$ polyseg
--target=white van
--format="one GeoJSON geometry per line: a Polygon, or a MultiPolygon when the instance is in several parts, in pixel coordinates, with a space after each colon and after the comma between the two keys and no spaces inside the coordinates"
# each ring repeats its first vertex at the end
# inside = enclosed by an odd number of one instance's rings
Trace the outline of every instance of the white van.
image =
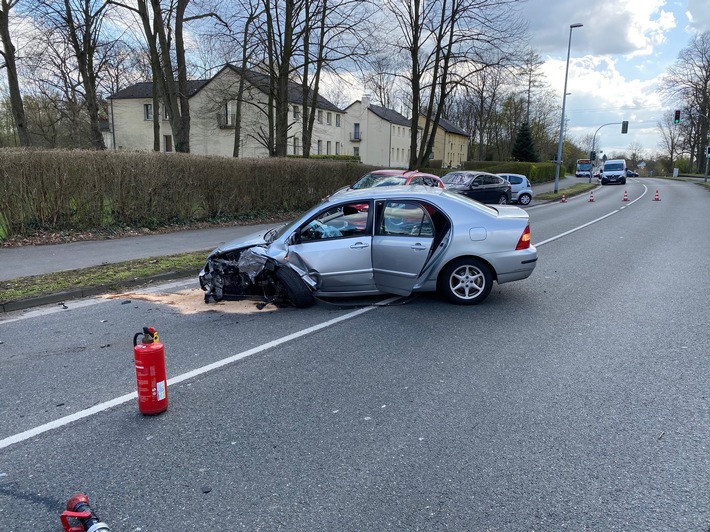
{"type": "Polygon", "coordinates": [[[603,185],[612,184],[610,183],[626,184],[627,170],[626,160],[622,159],[611,159],[604,162],[604,164],[600,173],[601,183],[603,185]]]}

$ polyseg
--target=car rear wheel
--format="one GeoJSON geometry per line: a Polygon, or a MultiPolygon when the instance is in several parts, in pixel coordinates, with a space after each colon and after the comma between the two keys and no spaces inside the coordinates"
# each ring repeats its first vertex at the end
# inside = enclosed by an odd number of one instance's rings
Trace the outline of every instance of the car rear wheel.
{"type": "Polygon", "coordinates": [[[521,194],[518,199],[519,203],[523,205],[527,205],[530,204],[532,197],[528,194],[521,194]]]}
{"type": "Polygon", "coordinates": [[[454,261],[444,268],[440,277],[440,290],[447,299],[454,304],[469,305],[475,305],[486,299],[492,289],[493,276],[490,268],[480,260],[472,258],[462,258],[454,261]]]}
{"type": "Polygon", "coordinates": [[[508,203],[508,199],[507,195],[503,194],[499,197],[498,202],[498,204],[506,204],[508,203]]]}
{"type": "Polygon", "coordinates": [[[280,267],[275,273],[276,278],[282,283],[287,294],[293,305],[298,308],[304,308],[314,305],[314,300],[313,295],[298,274],[293,270],[287,267],[280,267]]]}

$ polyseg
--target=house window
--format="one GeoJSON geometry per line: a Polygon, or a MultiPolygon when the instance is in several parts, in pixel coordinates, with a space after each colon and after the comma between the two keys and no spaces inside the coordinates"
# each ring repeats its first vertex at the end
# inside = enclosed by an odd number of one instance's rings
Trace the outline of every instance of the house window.
{"type": "Polygon", "coordinates": [[[359,157],[360,155],[360,148],[358,147],[353,147],[353,154],[355,157],[359,157]]]}
{"type": "Polygon", "coordinates": [[[300,109],[298,106],[294,105],[293,108],[293,115],[294,119],[298,120],[300,117],[300,109]]]}
{"type": "Polygon", "coordinates": [[[168,107],[163,104],[163,120],[169,120],[169,116],[167,108],[168,107]]]}
{"type": "Polygon", "coordinates": [[[318,140],[317,143],[317,154],[320,155],[322,154],[322,140],[318,140]]]}
{"type": "Polygon", "coordinates": [[[293,139],[293,155],[302,155],[300,143],[300,140],[298,136],[294,136],[293,139]]]}
{"type": "Polygon", "coordinates": [[[340,143],[336,141],[335,144],[335,153],[336,155],[340,155],[340,143]]]}
{"type": "Polygon", "coordinates": [[[164,135],[164,150],[167,154],[167,152],[172,152],[173,150],[172,140],[172,136],[168,135],[164,135]]]}
{"type": "Polygon", "coordinates": [[[152,120],[153,118],[153,105],[151,104],[144,104],[144,120],[152,120]]]}
{"type": "Polygon", "coordinates": [[[335,117],[336,119],[336,124],[335,122],[336,127],[341,127],[341,116],[338,114],[337,113],[335,117]]]}
{"type": "Polygon", "coordinates": [[[224,104],[221,120],[221,127],[228,128],[235,127],[236,119],[236,101],[228,101],[224,104]]]}
{"type": "Polygon", "coordinates": [[[361,136],[360,129],[360,124],[358,123],[354,123],[353,140],[360,140],[361,136]]]}
{"type": "Polygon", "coordinates": [[[327,141],[326,148],[326,154],[329,155],[331,154],[331,141],[327,141]]]}
{"type": "Polygon", "coordinates": [[[327,125],[331,125],[332,123],[332,114],[331,112],[327,112],[326,117],[326,121],[327,125]]]}
{"type": "Polygon", "coordinates": [[[317,122],[320,124],[324,123],[323,122],[323,112],[322,110],[318,110],[317,113],[317,122]]]}

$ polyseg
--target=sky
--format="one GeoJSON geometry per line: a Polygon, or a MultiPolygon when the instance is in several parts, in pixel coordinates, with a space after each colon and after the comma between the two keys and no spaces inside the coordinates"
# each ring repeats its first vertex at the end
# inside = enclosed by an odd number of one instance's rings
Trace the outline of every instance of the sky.
{"type": "Polygon", "coordinates": [[[570,25],[580,23],[584,26],[572,29],[566,105],[567,136],[579,141],[596,132],[596,148],[611,156],[615,152],[627,152],[632,143],[642,146],[645,157],[660,152],[657,125],[664,113],[679,107],[665,98],[658,90],[661,79],[676,60],[681,50],[687,47],[695,34],[710,30],[710,2],[705,0],[528,0],[521,3],[519,12],[527,20],[531,46],[545,62],[542,68],[551,89],[557,92],[561,106],[570,29],[570,25]],[[625,120],[629,122],[629,134],[621,135],[621,125],[603,125],[625,120]]]}

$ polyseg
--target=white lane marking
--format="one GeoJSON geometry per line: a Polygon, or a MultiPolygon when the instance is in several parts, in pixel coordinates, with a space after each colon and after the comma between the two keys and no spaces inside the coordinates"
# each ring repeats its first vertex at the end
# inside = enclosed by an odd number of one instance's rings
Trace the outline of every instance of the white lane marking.
{"type": "Polygon", "coordinates": [[[68,308],[63,308],[58,306],[44,307],[23,313],[15,317],[5,318],[0,317],[0,325],[37,317],[44,316],[61,312],[67,312],[73,309],[85,307],[110,301],[97,298],[90,298],[92,299],[80,300],[67,300],[65,303],[68,308]]]}
{"type": "Polygon", "coordinates": [[[644,190],[642,194],[637,198],[618,209],[610,212],[603,216],[579,226],[560,234],[538,243],[533,243],[536,248],[564,237],[607,218],[634,204],[646,195],[648,191],[647,185],[643,184],[644,190]]]}
{"type": "MultiPolygon", "coordinates": [[[[396,296],[367,307],[362,308],[344,315],[307,328],[234,355],[169,379],[168,386],[173,385],[198,376],[245,358],[291,341],[350,319],[375,309],[380,306],[385,306],[401,298],[396,296]]],[[[51,430],[56,429],[83,418],[99,413],[137,398],[137,392],[132,392],[69,415],[0,440],[0,449],[24,441],[51,430]]]]}

